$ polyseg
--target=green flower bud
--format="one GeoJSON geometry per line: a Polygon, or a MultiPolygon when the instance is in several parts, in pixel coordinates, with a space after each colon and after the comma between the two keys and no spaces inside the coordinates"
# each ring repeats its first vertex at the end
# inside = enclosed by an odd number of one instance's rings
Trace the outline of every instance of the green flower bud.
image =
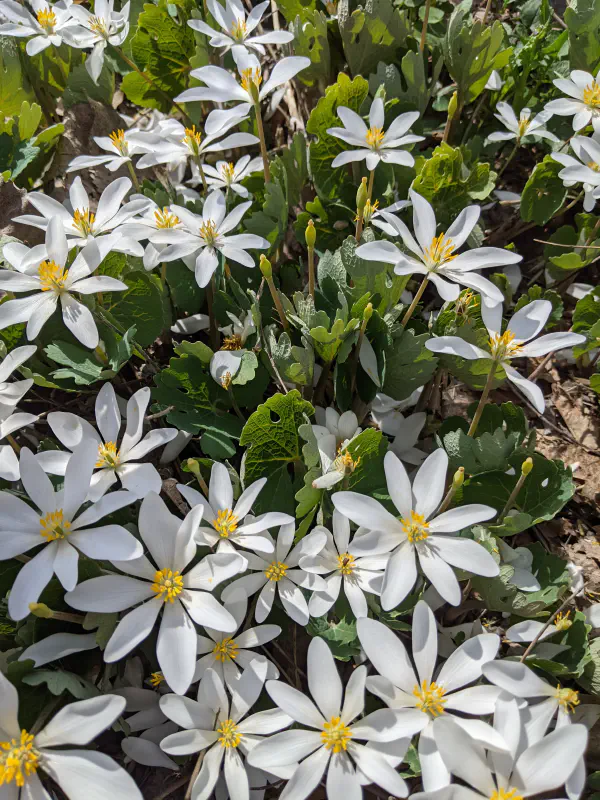
{"type": "Polygon", "coordinates": [[[261,272],[266,280],[272,280],[272,266],[269,260],[263,255],[260,256],[259,267],[261,272]]]}
{"type": "Polygon", "coordinates": [[[309,220],[305,232],[305,238],[307,247],[311,250],[314,249],[316,241],[316,231],[313,220],[309,220]]]}

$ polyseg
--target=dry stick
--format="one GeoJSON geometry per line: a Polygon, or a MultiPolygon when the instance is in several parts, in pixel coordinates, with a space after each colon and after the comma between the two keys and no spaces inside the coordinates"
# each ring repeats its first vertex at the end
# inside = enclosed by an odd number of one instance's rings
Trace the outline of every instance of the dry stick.
{"type": "Polygon", "coordinates": [[[194,159],[199,171],[199,174],[201,178],[204,193],[207,194],[208,192],[208,187],[200,156],[198,154],[194,159]]]}
{"type": "Polygon", "coordinates": [[[187,776],[182,776],[164,791],[154,797],[153,800],[163,800],[173,793],[179,788],[184,785],[188,782],[187,776]]]}
{"type": "Polygon", "coordinates": [[[431,4],[431,0],[426,0],[426,4],[424,14],[423,23],[420,40],[420,52],[423,53],[425,48],[426,36],[431,4]]]}
{"type": "Polygon", "coordinates": [[[413,313],[425,290],[427,286],[430,278],[426,275],[423,279],[420,286],[415,295],[413,300],[400,324],[405,328],[413,313]]]}
{"type": "Polygon", "coordinates": [[[482,24],[485,25],[491,9],[491,4],[492,0],[487,0],[483,18],[482,20],[482,24]]]}
{"type": "Polygon", "coordinates": [[[491,368],[488,374],[485,386],[481,396],[474,416],[467,434],[470,437],[474,436],[488,398],[494,378],[496,370],[496,361],[494,360],[491,368]]]}
{"type": "Polygon", "coordinates": [[[500,170],[497,177],[498,179],[502,176],[506,169],[513,159],[518,149],[519,145],[519,141],[518,139],[504,164],[500,170]]]}
{"type": "Polygon", "coordinates": [[[527,657],[557,616],[567,606],[569,602],[575,598],[575,594],[569,594],[558,609],[554,612],[528,646],[520,659],[521,664],[525,661],[527,657]]]}

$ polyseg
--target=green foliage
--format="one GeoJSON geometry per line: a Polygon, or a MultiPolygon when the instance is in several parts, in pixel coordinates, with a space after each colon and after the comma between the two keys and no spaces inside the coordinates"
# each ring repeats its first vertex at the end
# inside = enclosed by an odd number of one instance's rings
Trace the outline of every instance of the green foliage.
{"type": "Polygon", "coordinates": [[[413,391],[426,383],[434,374],[437,364],[437,360],[429,350],[425,347],[425,343],[429,337],[428,334],[415,335],[411,330],[407,330],[395,339],[391,349],[386,355],[386,365],[383,392],[396,400],[402,400],[408,398],[413,391]]]}
{"type": "Polygon", "coordinates": [[[18,50],[17,40],[11,37],[0,36],[0,74],[3,78],[0,82],[0,107],[3,116],[10,116],[19,113],[24,102],[31,102],[35,101],[35,95],[28,81],[24,75],[18,50]]]}
{"type": "Polygon", "coordinates": [[[360,654],[361,650],[356,631],[356,623],[353,619],[348,623],[344,618],[336,622],[328,621],[326,617],[318,617],[310,620],[306,630],[312,636],[318,636],[324,639],[329,646],[334,657],[341,661],[349,661],[360,654]]]}
{"type": "Polygon", "coordinates": [[[375,73],[371,74],[369,78],[369,86],[371,94],[375,94],[380,87],[385,88],[385,94],[387,101],[397,101],[391,104],[396,113],[418,109],[422,115],[429,104],[436,89],[436,82],[443,66],[443,58],[438,58],[433,60],[431,77],[426,70],[424,58],[410,49],[402,58],[400,69],[393,63],[379,62],[375,73]]]}
{"type": "Polygon", "coordinates": [[[523,190],[520,207],[522,219],[527,222],[534,222],[539,225],[545,224],[562,206],[567,194],[567,190],[563,185],[563,181],[557,176],[563,167],[550,156],[546,156],[542,161],[536,165],[523,190]]]}
{"type": "Polygon", "coordinates": [[[309,57],[312,65],[299,74],[299,79],[309,87],[317,83],[323,85],[330,73],[330,50],[327,33],[327,18],[323,11],[315,10],[305,14],[303,19],[299,14],[290,25],[290,30],[294,35],[294,55],[309,57]]]}
{"type": "Polygon", "coordinates": [[[578,357],[600,346],[600,288],[598,286],[578,301],[573,313],[572,322],[572,327],[573,331],[585,335],[587,339],[585,343],[575,346],[574,351],[575,356],[578,357]]]}
{"type": "Polygon", "coordinates": [[[550,328],[554,327],[559,323],[563,316],[564,306],[561,296],[553,289],[544,289],[536,284],[527,289],[526,293],[520,296],[515,305],[514,310],[515,313],[522,308],[531,302],[537,300],[546,300],[552,303],[552,310],[545,327],[550,328]]]}
{"type": "Polygon", "coordinates": [[[78,675],[74,673],[61,670],[39,669],[23,677],[23,682],[30,686],[46,685],[47,689],[52,695],[59,696],[66,692],[78,700],[87,699],[101,694],[95,685],[78,675]]]}
{"type": "Polygon", "coordinates": [[[564,20],[567,26],[569,39],[569,57],[571,69],[583,70],[595,74],[600,66],[600,42],[598,38],[598,31],[600,27],[600,4],[595,0],[570,0],[564,14],[564,20]]]}
{"type": "Polygon", "coordinates": [[[142,271],[132,271],[121,278],[127,285],[127,290],[104,294],[104,303],[108,313],[122,328],[126,329],[132,325],[136,326],[136,341],[143,347],[152,343],[160,334],[164,330],[169,328],[171,324],[170,314],[164,304],[160,279],[156,275],[142,271]]]}
{"type": "Polygon", "coordinates": [[[399,10],[393,5],[392,0],[364,0],[364,5],[351,12],[349,0],[340,0],[337,11],[340,32],[346,59],[352,75],[367,75],[375,69],[379,61],[394,61],[398,49],[404,45],[411,30],[406,10],[399,10]]]}

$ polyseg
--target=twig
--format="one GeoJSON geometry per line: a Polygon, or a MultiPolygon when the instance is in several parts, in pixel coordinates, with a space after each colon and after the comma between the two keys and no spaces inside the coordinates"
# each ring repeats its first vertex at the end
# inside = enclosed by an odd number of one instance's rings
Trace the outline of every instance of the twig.
{"type": "Polygon", "coordinates": [[[165,416],[169,414],[170,412],[174,410],[175,406],[171,405],[161,411],[150,415],[145,416],[144,421],[148,422],[165,416]]]}
{"type": "Polygon", "coordinates": [[[560,612],[567,606],[569,602],[575,598],[575,594],[570,593],[567,597],[556,611],[551,616],[537,634],[528,646],[520,659],[521,664],[525,661],[527,657],[560,612]]]}

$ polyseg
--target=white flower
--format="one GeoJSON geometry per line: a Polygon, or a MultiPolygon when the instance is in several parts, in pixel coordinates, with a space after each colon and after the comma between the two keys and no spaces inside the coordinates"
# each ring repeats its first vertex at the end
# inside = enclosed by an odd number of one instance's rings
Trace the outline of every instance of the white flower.
{"type": "Polygon", "coordinates": [[[425,460],[415,476],[412,487],[404,466],[393,453],[387,452],[384,461],[388,491],[392,501],[401,516],[397,519],[374,498],[352,492],[335,493],[332,498],[335,507],[367,532],[355,536],[354,546],[357,556],[363,548],[368,553],[393,551],[386,568],[381,597],[384,610],[395,608],[409,593],[417,580],[417,557],[423,572],[442,597],[453,606],[461,602],[460,585],[451,567],[456,567],[478,575],[492,577],[498,574],[498,566],[490,554],[480,545],[473,540],[452,535],[479,522],[490,519],[496,515],[496,510],[487,505],[471,504],[454,508],[434,516],[444,496],[449,457],[443,449],[437,449],[425,460]]]}
{"type": "MultiPolygon", "coordinates": [[[[477,223],[480,213],[479,206],[470,206],[463,209],[447,231],[436,236],[437,224],[432,206],[421,196],[411,189],[409,193],[413,204],[413,219],[414,237],[404,223],[392,214],[381,212],[385,220],[395,228],[396,234],[401,236],[405,245],[416,257],[406,256],[393,243],[386,241],[370,242],[359,246],[355,253],[361,258],[393,264],[395,273],[400,275],[423,274],[434,284],[444,301],[455,301],[460,293],[460,286],[466,286],[481,292],[485,304],[495,304],[503,301],[503,295],[492,282],[478,274],[475,270],[517,263],[522,257],[507,250],[491,247],[475,248],[460,254],[455,253],[465,242],[477,223]]],[[[378,225],[378,219],[373,224],[378,225]]]]}
{"type": "Polygon", "coordinates": [[[496,540],[502,558],[502,562],[513,567],[514,572],[508,581],[522,591],[530,592],[540,590],[541,586],[532,571],[533,554],[532,551],[525,547],[511,548],[501,537],[496,540]]]}
{"type": "Polygon", "coordinates": [[[211,358],[209,366],[209,371],[212,377],[223,389],[228,390],[232,381],[240,370],[244,350],[218,350],[211,358]]]}
{"type": "Polygon", "coordinates": [[[249,195],[248,190],[242,185],[241,181],[251,174],[257,172],[262,171],[263,167],[262,157],[251,158],[250,155],[245,155],[234,164],[230,162],[218,161],[216,167],[206,164],[204,168],[207,184],[212,188],[230,190],[242,197],[246,199],[249,195]]]}
{"type": "Polygon", "coordinates": [[[256,605],[255,618],[258,623],[263,623],[270,613],[277,593],[287,615],[299,625],[307,626],[309,618],[309,608],[301,588],[312,591],[325,589],[326,585],[321,577],[304,571],[299,563],[303,556],[315,555],[325,546],[326,536],[323,531],[314,531],[303,537],[297,545],[292,549],[295,531],[294,521],[282,526],[276,540],[275,552],[272,560],[253,554],[246,554],[249,573],[236,580],[225,588],[222,595],[224,601],[229,600],[235,591],[241,589],[249,596],[261,591],[256,605]]]}
{"type": "Polygon", "coordinates": [[[573,130],[578,131],[587,126],[591,122],[596,132],[600,132],[600,82],[591,74],[581,70],[573,70],[570,75],[570,79],[557,79],[553,81],[554,85],[569,96],[548,102],[545,108],[553,114],[560,116],[573,116],[573,130]]]}
{"type": "Polygon", "coordinates": [[[323,408],[315,407],[315,415],[318,424],[310,426],[317,439],[329,435],[334,437],[336,448],[348,443],[363,431],[359,426],[357,417],[355,413],[351,411],[347,411],[341,414],[332,407],[323,408]]]}
{"type": "Polygon", "coordinates": [[[547,110],[540,112],[532,118],[530,108],[522,108],[518,120],[512,107],[507,102],[498,102],[496,108],[498,112],[494,116],[506,127],[507,131],[492,132],[487,138],[486,143],[515,139],[519,144],[525,137],[534,136],[554,142],[560,141],[555,135],[546,130],[544,126],[552,116],[551,112],[547,110]]]}
{"type": "MultiPolygon", "coordinates": [[[[87,580],[65,595],[66,602],[80,610],[113,613],[137,606],[121,619],[107,645],[104,654],[106,663],[117,662],[151,634],[162,609],[162,619],[159,626],[156,650],[158,662],[168,684],[177,693],[184,694],[192,681],[195,669],[197,636],[194,623],[226,631],[235,631],[236,622],[230,613],[220,605],[211,593],[220,583],[236,574],[243,565],[242,559],[234,553],[223,553],[206,556],[185,573],[196,554],[194,535],[202,518],[202,507],[195,507],[183,521],[172,515],[158,495],[150,493],[142,501],[139,517],[139,529],[142,540],[155,564],[144,555],[127,562],[112,561],[125,575],[113,574],[87,580]]],[[[99,502],[104,503],[115,495],[111,494],[99,502]]]]}
{"type": "Polygon", "coordinates": [[[50,220],[46,233],[46,244],[30,249],[27,260],[21,257],[22,246],[11,247],[12,242],[4,247],[4,258],[15,266],[15,271],[6,269],[0,270],[0,288],[8,292],[23,292],[30,293],[25,297],[4,302],[0,308],[0,330],[18,323],[27,322],[26,332],[28,340],[36,339],[45,324],[55,311],[60,300],[63,323],[84,346],[93,349],[98,345],[99,335],[95,321],[89,308],[76,300],[72,293],[93,294],[97,292],[126,290],[127,286],[122,281],[106,276],[91,276],[111,248],[111,239],[90,243],[81,250],[71,265],[67,267],[69,248],[61,221],[57,216],[50,220]]]}
{"type": "Polygon", "coordinates": [[[467,787],[453,785],[438,792],[426,792],[413,795],[414,800],[468,800],[523,798],[546,793],[561,786],[571,775],[586,746],[588,734],[583,725],[565,726],[531,744],[528,740],[524,728],[525,712],[520,710],[516,700],[501,694],[493,722],[498,733],[506,742],[504,753],[491,753],[491,758],[487,758],[481,742],[470,736],[458,722],[458,718],[441,718],[434,722],[434,734],[445,765],[452,774],[466,783],[467,787]]]}
{"type": "Polygon", "coordinates": [[[135,143],[146,153],[138,162],[138,167],[143,168],[167,163],[172,171],[181,164],[185,165],[191,159],[196,160],[206,153],[214,153],[238,147],[244,147],[258,143],[258,138],[250,133],[238,132],[222,138],[229,130],[247,119],[250,108],[249,104],[243,104],[227,110],[220,109],[211,111],[204,122],[204,135],[194,126],[186,129],[178,120],[170,119],[161,124],[158,131],[141,132],[135,136],[135,143]]]}
{"type": "Polygon", "coordinates": [[[247,16],[241,0],[226,0],[225,8],[215,0],[207,0],[208,9],[222,31],[216,31],[204,22],[196,19],[188,20],[188,25],[192,28],[211,37],[209,43],[211,47],[224,47],[224,53],[234,47],[254,50],[262,55],[266,54],[264,44],[284,44],[293,41],[293,34],[285,31],[273,31],[253,36],[252,33],[260,24],[265,11],[269,6],[268,0],[257,4],[247,16]]]}
{"type": "MultiPolygon", "coordinates": [[[[175,695],[165,695],[160,702],[163,712],[185,730],[164,738],[160,746],[165,752],[175,756],[187,755],[206,750],[200,771],[192,787],[192,797],[196,800],[206,800],[211,797],[221,771],[223,771],[229,797],[233,800],[246,800],[250,797],[249,774],[244,759],[265,737],[290,725],[293,721],[288,715],[276,708],[264,710],[248,716],[248,712],[261,693],[265,678],[266,664],[257,664],[245,671],[232,691],[231,702],[227,696],[223,684],[217,673],[209,669],[199,687],[197,701],[175,695]]],[[[292,770],[274,770],[285,778],[292,770]]]]}
{"type": "Polygon", "coordinates": [[[0,24],[0,36],[31,37],[27,43],[26,50],[28,56],[34,56],[51,45],[57,47],[62,44],[64,28],[71,22],[71,12],[72,0],[61,0],[54,4],[50,4],[43,0],[31,0],[31,6],[36,16],[34,16],[21,4],[12,0],[1,0],[0,5],[0,16],[10,21],[0,24]]]}
{"type": "Polygon", "coordinates": [[[104,165],[109,171],[114,172],[127,163],[132,161],[132,157],[145,151],[133,141],[139,132],[135,127],[127,130],[121,129],[114,130],[109,136],[93,137],[94,141],[99,148],[106,151],[106,155],[87,156],[83,155],[75,157],[70,161],[66,170],[67,173],[97,166],[104,165]]]}
{"type": "Polygon", "coordinates": [[[252,312],[248,311],[242,314],[242,318],[239,318],[229,311],[225,312],[231,321],[230,325],[220,328],[220,332],[224,334],[225,338],[223,344],[223,349],[235,351],[243,348],[249,336],[256,334],[256,328],[253,317],[252,312]]]}
{"type": "MultiPolygon", "coordinates": [[[[62,445],[73,451],[83,441],[93,441],[97,450],[96,471],[92,479],[88,499],[92,501],[99,500],[119,479],[123,488],[131,491],[136,498],[141,499],[150,492],[160,493],[163,481],[153,464],[136,462],[152,451],[175,438],[178,429],[172,428],[154,428],[143,437],[144,418],[151,396],[151,390],[147,387],[141,388],[130,397],[127,403],[126,428],[119,445],[119,432],[122,424],[120,411],[114,389],[110,383],[105,383],[97,394],[95,405],[95,414],[98,431],[84,418],[69,412],[51,412],[47,417],[50,428],[62,445]]],[[[63,474],[70,458],[70,453],[50,450],[44,452],[40,460],[46,471],[58,475],[63,474]]]]}
{"type": "Polygon", "coordinates": [[[274,66],[268,79],[264,80],[263,72],[257,57],[240,48],[234,48],[232,52],[239,75],[239,81],[227,70],[211,65],[192,70],[189,76],[203,82],[207,86],[187,89],[175,98],[176,102],[211,101],[222,103],[226,102],[249,103],[253,105],[260,102],[277,87],[285,84],[302,70],[310,66],[310,58],[293,56],[280,59],[274,66]]]}
{"type": "MultiPolygon", "coordinates": [[[[37,347],[32,345],[15,348],[6,356],[0,365],[0,441],[4,440],[7,436],[35,422],[39,418],[32,414],[16,411],[16,405],[23,397],[33,384],[33,379],[28,379],[9,382],[8,379],[15,369],[17,369],[36,352],[37,347]]],[[[11,481],[19,480],[19,462],[11,444],[0,444],[0,479],[11,481]]]]}
{"type": "Polygon", "coordinates": [[[545,403],[541,389],[535,384],[522,376],[511,365],[512,359],[523,357],[527,358],[543,356],[553,351],[583,343],[585,339],[584,335],[567,332],[557,332],[544,335],[535,341],[531,341],[541,332],[552,311],[552,304],[546,300],[535,300],[518,310],[509,322],[506,331],[502,334],[502,304],[490,308],[483,303],[481,307],[482,318],[489,334],[488,351],[454,336],[446,336],[430,339],[425,345],[431,352],[454,355],[468,360],[491,359],[503,367],[507,378],[518,387],[540,413],[544,413],[545,403]]]}
{"type": "Polygon", "coordinates": [[[120,12],[114,11],[114,0],[96,0],[93,13],[81,5],[73,5],[71,11],[73,18],[77,25],[68,29],[70,45],[80,48],[93,48],[86,61],[85,66],[93,81],[97,84],[103,66],[105,50],[108,44],[119,47],[125,40],[129,32],[129,17],[130,3],[126,2],[120,12]]]}
{"type": "Polygon", "coordinates": [[[280,709],[303,727],[277,734],[260,743],[248,756],[249,763],[267,771],[301,761],[280,796],[281,800],[303,800],[316,789],[325,772],[327,796],[330,800],[338,800],[345,797],[362,798],[362,776],[395,796],[406,797],[409,791],[402,778],[376,748],[365,747],[359,740],[380,743],[404,739],[407,746],[412,735],[420,731],[427,722],[420,713],[412,710],[379,709],[358,719],[364,711],[367,670],[365,666],[356,667],[344,689],[331,652],[323,639],[316,637],[310,641],[307,658],[308,686],[314,701],[296,689],[279,681],[268,681],[265,688],[280,709]]]}
{"type": "Polygon", "coordinates": [[[300,567],[308,572],[325,575],[326,589],[314,592],[309,602],[309,612],[312,617],[319,617],[326,615],[336,601],[342,588],[354,615],[358,618],[367,616],[368,606],[365,593],[380,595],[385,566],[389,558],[388,554],[370,554],[363,552],[355,556],[353,545],[350,541],[350,521],[338,511],[334,509],[332,522],[333,534],[325,528],[318,526],[313,530],[325,532],[327,539],[325,546],[316,556],[306,556],[300,559],[300,567]]]}
{"type": "Polygon", "coordinates": [[[519,643],[530,643],[539,636],[538,641],[543,641],[557,633],[565,633],[571,626],[574,622],[570,617],[570,611],[558,613],[553,623],[547,626],[544,621],[536,620],[524,620],[509,627],[506,631],[506,637],[508,641],[519,643]]]}
{"type": "Polygon", "coordinates": [[[484,633],[467,640],[452,653],[439,672],[435,676],[438,648],[438,637],[435,617],[425,601],[419,601],[414,610],[412,622],[412,655],[416,671],[403,644],[393,631],[381,622],[367,618],[357,621],[358,636],[367,657],[379,674],[367,678],[367,689],[393,708],[415,708],[422,715],[422,724],[418,747],[424,788],[429,791],[444,787],[449,782],[449,775],[438,751],[434,719],[450,714],[462,728],[490,748],[503,750],[503,742],[490,725],[478,719],[470,718],[491,714],[494,710],[499,691],[496,687],[487,685],[470,686],[481,678],[484,665],[494,659],[501,641],[497,635],[484,633]]]}
{"type": "Polygon", "coordinates": [[[563,165],[564,169],[559,172],[559,176],[566,187],[570,187],[578,183],[582,183],[585,194],[583,207],[586,212],[591,212],[595,205],[597,197],[595,196],[600,188],[600,142],[591,137],[573,136],[570,140],[570,145],[576,157],[563,153],[552,152],[552,158],[563,165]]]}
{"type": "MultiPolygon", "coordinates": [[[[99,199],[96,212],[92,212],[89,197],[83,186],[81,179],[78,175],[69,189],[69,202],[63,205],[56,200],[40,192],[32,192],[27,195],[27,199],[42,216],[24,215],[14,218],[15,222],[46,230],[54,217],[58,218],[69,240],[69,247],[76,246],[81,247],[102,237],[102,247],[107,247],[106,253],[113,251],[141,257],[144,251],[136,240],[122,235],[119,229],[124,222],[143,210],[150,202],[147,198],[130,201],[121,206],[122,202],[132,186],[131,180],[125,177],[116,179],[106,187],[99,199]],[[118,234],[107,239],[105,234],[118,234]]],[[[78,9],[85,10],[80,5],[78,9]]]]}
{"type": "Polygon", "coordinates": [[[374,170],[381,161],[411,167],[415,164],[412,155],[401,148],[407,145],[423,141],[424,137],[406,133],[420,116],[418,111],[401,114],[393,120],[387,131],[383,131],[385,118],[384,101],[377,96],[372,102],[369,113],[369,128],[356,112],[344,106],[337,106],[336,113],[345,127],[328,128],[326,133],[360,149],[345,151],[336,156],[332,163],[333,168],[352,162],[365,160],[368,171],[374,170]]]}
{"type": "Polygon", "coordinates": [[[78,514],[79,510],[86,500],[96,457],[96,448],[85,442],[74,453],[66,470],[63,490],[55,491],[50,480],[32,453],[26,448],[21,449],[20,460],[21,482],[34,507],[8,492],[0,492],[0,559],[9,559],[42,545],[42,549],[22,567],[14,582],[9,597],[8,608],[10,616],[17,621],[25,618],[30,612],[29,605],[37,601],[42,591],[55,574],[67,592],[77,585],[79,552],[91,559],[118,559],[124,561],[138,558],[142,552],[141,544],[121,525],[94,525],[102,518],[134,502],[135,498],[130,492],[115,492],[78,514]]]}
{"type": "Polygon", "coordinates": [[[246,488],[235,503],[233,499],[233,488],[228,471],[224,464],[215,462],[212,467],[209,485],[209,496],[208,500],[199,492],[190,486],[177,484],[178,489],[186,500],[191,508],[203,507],[203,525],[196,531],[196,540],[198,544],[212,547],[220,543],[247,548],[271,554],[275,549],[268,528],[293,522],[293,518],[286,514],[278,512],[268,512],[256,518],[248,516],[254,503],[267,481],[266,477],[259,479],[246,488]]]}
{"type": "Polygon", "coordinates": [[[571,591],[574,596],[582,596],[584,592],[585,582],[585,575],[583,567],[579,566],[572,562],[567,562],[566,569],[569,575],[571,586],[571,591]]]}
{"type": "Polygon", "coordinates": [[[225,634],[205,626],[205,631],[209,636],[198,636],[197,651],[202,657],[197,661],[194,682],[201,679],[208,668],[214,670],[231,691],[235,688],[241,673],[248,669],[253,669],[258,662],[266,662],[266,677],[276,679],[280,676],[278,669],[263,655],[252,652],[252,648],[261,646],[280,635],[282,629],[276,625],[261,625],[257,627],[248,627],[238,633],[246,617],[248,606],[248,598],[244,591],[238,590],[230,592],[224,603],[225,608],[229,611],[236,621],[237,627],[235,631],[225,634]]]}
{"type": "Polygon", "coordinates": [[[354,460],[347,450],[347,445],[362,431],[358,424],[358,420],[354,412],[348,411],[340,415],[334,408],[330,407],[325,409],[317,407],[314,412],[319,424],[310,426],[315,437],[321,462],[322,475],[313,481],[313,488],[328,489],[340,482],[354,471],[360,459],[354,460]]]}
{"type": "Polygon", "coordinates": [[[216,190],[209,194],[204,204],[201,217],[182,207],[173,204],[170,210],[178,216],[182,224],[182,229],[166,228],[158,231],[149,237],[152,244],[166,244],[170,246],[161,252],[161,261],[168,261],[182,259],[190,269],[194,270],[197,283],[201,287],[206,287],[219,264],[218,253],[227,259],[252,269],[256,265],[253,258],[246,249],[269,249],[269,242],[263,237],[253,234],[225,235],[237,227],[244,215],[251,205],[251,201],[241,203],[227,215],[225,197],[220,191],[216,190]]]}
{"type": "Polygon", "coordinates": [[[3,800],[15,800],[19,797],[37,800],[50,797],[40,781],[38,771],[42,771],[55,781],[70,800],[79,800],[83,797],[93,797],[99,800],[142,800],[142,796],[131,776],[109,757],[98,750],[64,749],[65,745],[85,746],[103,731],[111,726],[121,714],[126,704],[122,698],[107,694],[72,703],[60,709],[41,731],[32,735],[18,723],[19,698],[16,688],[0,672],[0,782],[3,800]]]}
{"type": "Polygon", "coordinates": [[[412,465],[420,465],[426,457],[425,453],[416,447],[419,436],[426,422],[427,416],[425,412],[416,412],[404,417],[400,411],[395,410],[381,417],[380,426],[383,433],[395,437],[389,446],[389,450],[395,454],[401,460],[412,465]]]}
{"type": "MultiPolygon", "coordinates": [[[[182,224],[176,214],[171,212],[170,208],[166,206],[161,208],[153,201],[145,198],[147,202],[145,207],[139,215],[130,219],[119,228],[119,234],[140,241],[148,239],[152,232],[167,229],[177,229],[182,228],[182,224]]],[[[161,261],[161,254],[167,245],[158,245],[148,242],[143,254],[143,266],[148,271],[154,269],[161,261]]],[[[136,195],[134,201],[143,197],[136,195]]]]}
{"type": "Polygon", "coordinates": [[[502,79],[499,72],[493,69],[484,88],[490,91],[499,91],[505,83],[502,79]]]}

